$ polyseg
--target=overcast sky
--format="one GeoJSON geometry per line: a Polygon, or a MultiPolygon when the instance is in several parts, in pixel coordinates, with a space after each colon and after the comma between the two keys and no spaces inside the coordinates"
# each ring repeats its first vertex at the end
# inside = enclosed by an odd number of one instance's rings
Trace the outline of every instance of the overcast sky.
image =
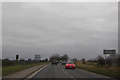
{"type": "Polygon", "coordinates": [[[118,49],[118,10],[117,1],[116,3],[110,2],[112,3],[104,2],[105,3],[100,2],[94,3],[96,2],[91,3],[87,2],[83,3],[83,2],[52,2],[51,3],[45,2],[37,2],[39,3],[29,2],[13,2],[15,3],[9,2],[11,3],[4,2],[2,5],[2,32],[3,30],[2,38],[3,42],[2,52],[3,58],[7,58],[14,59],[16,54],[19,54],[21,58],[34,58],[35,53],[36,54],[40,54],[42,59],[47,58],[53,54],[57,53],[61,55],[66,54],[71,58],[75,58],[80,59],[84,57],[85,58],[89,59],[94,58],[99,55],[103,55],[103,50],[106,49],[118,49]]]}

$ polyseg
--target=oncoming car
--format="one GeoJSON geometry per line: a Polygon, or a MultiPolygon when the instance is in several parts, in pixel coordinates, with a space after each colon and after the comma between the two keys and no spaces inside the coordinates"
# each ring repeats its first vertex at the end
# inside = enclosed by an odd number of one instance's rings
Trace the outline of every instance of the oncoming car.
{"type": "Polygon", "coordinates": [[[62,61],[62,63],[60,64],[65,65],[66,63],[66,61],[62,61]]]}
{"type": "Polygon", "coordinates": [[[53,60],[51,64],[54,65],[54,64],[57,65],[59,63],[55,60],[53,60]]]}
{"type": "Polygon", "coordinates": [[[75,69],[75,65],[73,61],[67,61],[66,66],[65,64],[65,69],[75,69]]]}

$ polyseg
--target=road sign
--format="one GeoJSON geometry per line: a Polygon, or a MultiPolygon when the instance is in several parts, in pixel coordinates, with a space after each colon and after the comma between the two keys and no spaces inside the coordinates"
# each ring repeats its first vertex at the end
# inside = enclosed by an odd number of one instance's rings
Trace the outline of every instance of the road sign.
{"type": "Polygon", "coordinates": [[[38,60],[39,61],[41,57],[40,55],[35,55],[35,60],[38,60]]]}
{"type": "Polygon", "coordinates": [[[103,54],[116,54],[116,50],[103,50],[103,54]]]}

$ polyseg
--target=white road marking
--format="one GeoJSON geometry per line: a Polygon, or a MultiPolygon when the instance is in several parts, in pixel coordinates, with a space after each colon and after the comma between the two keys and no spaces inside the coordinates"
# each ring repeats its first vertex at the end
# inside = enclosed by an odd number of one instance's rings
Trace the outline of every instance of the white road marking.
{"type": "Polygon", "coordinates": [[[47,66],[47,65],[43,67],[38,70],[27,77],[27,78],[31,78],[43,69],[47,66]]]}
{"type": "Polygon", "coordinates": [[[67,72],[65,70],[61,70],[71,78],[74,80],[77,80],[67,72]]]}
{"type": "Polygon", "coordinates": [[[64,71],[63,69],[62,71],[64,71]]]}

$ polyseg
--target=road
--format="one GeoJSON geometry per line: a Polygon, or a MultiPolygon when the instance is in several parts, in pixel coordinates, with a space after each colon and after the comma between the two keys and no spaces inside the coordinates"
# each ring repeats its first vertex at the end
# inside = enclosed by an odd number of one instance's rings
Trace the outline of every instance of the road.
{"type": "Polygon", "coordinates": [[[114,80],[112,79],[101,75],[95,74],[84,70],[78,69],[73,70],[75,69],[66,69],[63,67],[65,66],[60,64],[56,65],[50,65],[50,64],[44,68],[37,73],[37,74],[32,77],[33,79],[38,78],[42,78],[40,79],[44,78],[48,78],[46,79],[53,78],[60,79],[58,78],[66,79],[67,78],[71,80],[81,80],[79,79],[86,80],[102,80],[100,79],[105,80],[114,80]]]}

